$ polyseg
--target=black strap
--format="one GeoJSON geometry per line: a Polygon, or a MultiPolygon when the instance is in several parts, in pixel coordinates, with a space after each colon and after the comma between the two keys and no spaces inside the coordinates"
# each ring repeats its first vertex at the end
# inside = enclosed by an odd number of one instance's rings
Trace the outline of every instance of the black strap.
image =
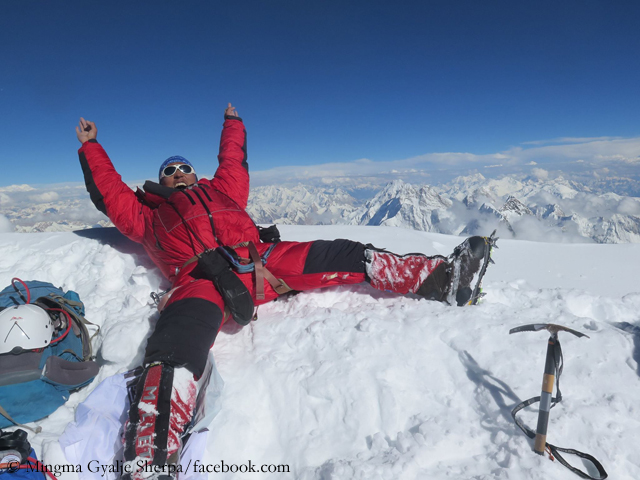
{"type": "Polygon", "coordinates": [[[547,443],[547,446],[555,458],[557,458],[560,463],[582,478],[594,480],[602,480],[608,477],[607,473],[600,462],[592,456],[588,454],[572,449],[563,448],[547,443]],[[562,452],[576,455],[589,461],[595,466],[599,473],[599,477],[593,477],[577,468],[570,465],[558,452],[562,452]]]}
{"type": "MultiPolygon", "coordinates": [[[[557,458],[560,463],[582,478],[594,480],[603,480],[609,476],[600,462],[593,456],[573,449],[569,449],[558,447],[547,442],[545,445],[551,453],[553,457],[557,458]],[[562,452],[576,455],[591,462],[597,469],[600,476],[594,477],[571,465],[558,452],[562,452]]],[[[559,381],[563,370],[563,356],[559,340],[556,337],[554,351],[555,372],[557,395],[552,400],[551,409],[562,400],[562,396],[559,385],[559,381]]],[[[522,409],[540,401],[541,397],[536,396],[522,402],[515,407],[511,413],[516,424],[529,438],[534,439],[537,433],[523,423],[516,415],[522,409]]]]}
{"type": "Polygon", "coordinates": [[[193,192],[201,203],[207,213],[210,223],[212,234],[216,242],[216,243],[220,244],[220,242],[218,241],[211,212],[206,203],[199,194],[197,190],[193,188],[193,192]]]}

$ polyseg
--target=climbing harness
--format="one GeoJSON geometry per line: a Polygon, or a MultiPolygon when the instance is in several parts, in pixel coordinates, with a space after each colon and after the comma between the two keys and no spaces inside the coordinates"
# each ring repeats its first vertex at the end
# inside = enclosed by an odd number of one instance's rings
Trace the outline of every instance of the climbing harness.
{"type": "Polygon", "coordinates": [[[255,272],[256,292],[255,296],[257,300],[262,300],[265,298],[264,289],[264,279],[266,279],[279,296],[293,290],[281,279],[277,279],[266,267],[268,258],[276,244],[271,245],[261,257],[253,241],[249,241],[230,247],[218,247],[217,250],[230,264],[233,269],[239,273],[246,273],[255,272]],[[245,246],[248,250],[250,258],[244,258],[239,256],[235,250],[245,246]]]}

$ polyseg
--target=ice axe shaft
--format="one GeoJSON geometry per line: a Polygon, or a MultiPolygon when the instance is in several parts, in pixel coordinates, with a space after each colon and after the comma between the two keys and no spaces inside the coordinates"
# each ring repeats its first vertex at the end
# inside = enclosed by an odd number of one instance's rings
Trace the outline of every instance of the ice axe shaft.
{"type": "Polygon", "coordinates": [[[534,450],[538,455],[543,455],[545,450],[548,424],[549,420],[552,398],[553,388],[555,380],[555,372],[556,366],[554,356],[554,351],[557,340],[557,334],[552,334],[549,339],[546,356],[545,365],[540,398],[540,403],[536,434],[534,445],[534,450]]]}
{"type": "Polygon", "coordinates": [[[551,460],[556,460],[582,478],[593,480],[603,480],[607,478],[607,473],[601,463],[593,456],[574,449],[561,448],[546,441],[551,408],[562,400],[559,382],[563,369],[564,363],[561,346],[558,336],[560,331],[565,331],[579,338],[587,335],[560,325],[539,323],[519,326],[511,329],[509,333],[547,330],[550,334],[547,348],[541,395],[524,400],[514,407],[511,413],[516,424],[529,438],[534,440],[534,452],[542,456],[547,450],[551,460]],[[525,424],[517,417],[517,413],[528,406],[540,402],[537,427],[535,432],[525,424]],[[598,472],[598,477],[594,476],[569,464],[563,457],[561,453],[567,453],[578,456],[584,461],[589,461],[598,472]],[[556,386],[556,397],[552,397],[554,382],[556,386]]]}
{"type": "MultiPolygon", "coordinates": [[[[535,431],[534,451],[541,456],[545,453],[547,432],[551,408],[554,400],[552,395],[557,372],[558,377],[562,370],[561,363],[561,349],[558,334],[562,331],[569,333],[579,338],[588,336],[580,332],[561,325],[539,323],[537,324],[528,324],[513,328],[509,332],[510,334],[522,332],[537,331],[547,330],[550,334],[548,342],[540,399],[540,405],[536,433],[535,431]]],[[[558,390],[558,397],[555,402],[560,402],[561,397],[558,390]]]]}

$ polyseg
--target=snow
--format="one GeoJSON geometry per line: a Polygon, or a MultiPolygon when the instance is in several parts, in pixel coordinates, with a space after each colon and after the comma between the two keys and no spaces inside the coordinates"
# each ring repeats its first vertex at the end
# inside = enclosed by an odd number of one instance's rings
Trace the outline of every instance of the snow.
{"type": "MultiPolygon", "coordinates": [[[[589,453],[601,461],[612,479],[640,478],[640,462],[636,453],[640,432],[640,291],[635,266],[640,265],[640,245],[558,244],[501,239],[484,281],[485,300],[477,307],[459,308],[374,290],[368,285],[322,289],[301,294],[260,307],[258,320],[243,328],[225,325],[213,349],[219,372],[225,381],[220,408],[210,427],[204,464],[289,464],[291,474],[257,474],[255,478],[340,479],[494,479],[578,479],[565,467],[532,453],[532,443],[515,425],[509,413],[515,404],[540,393],[547,335],[542,332],[508,335],[510,328],[529,323],[556,323],[587,333],[589,339],[560,334],[566,362],[561,384],[564,400],[550,412],[549,442],[589,453]]],[[[99,375],[89,387],[73,394],[68,402],[41,423],[43,431],[29,439],[45,464],[66,463],[57,440],[74,416],[74,408],[106,377],[139,365],[151,324],[158,319],[148,295],[167,285],[140,249],[121,239],[109,229],[94,229],[91,234],[57,233],[0,233],[0,285],[8,285],[12,277],[43,280],[77,291],[87,306],[87,318],[102,327],[94,342],[102,365],[99,375]]],[[[282,238],[290,240],[349,238],[401,253],[449,254],[462,238],[388,227],[331,226],[282,226],[282,238]]],[[[254,475],[215,472],[210,478],[239,479],[254,475]]],[[[535,429],[536,410],[529,408],[521,417],[535,429]]],[[[62,473],[62,480],[78,479],[76,473],[62,473]]],[[[576,467],[585,468],[579,460],[566,456],[576,467]]]]}

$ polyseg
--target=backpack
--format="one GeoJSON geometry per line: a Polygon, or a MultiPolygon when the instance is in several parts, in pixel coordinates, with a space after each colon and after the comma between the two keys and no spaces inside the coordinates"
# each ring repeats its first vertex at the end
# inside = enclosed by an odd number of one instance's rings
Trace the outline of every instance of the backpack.
{"type": "MultiPolygon", "coordinates": [[[[26,350],[18,347],[9,352],[0,354],[0,428],[39,420],[49,415],[68,400],[70,393],[91,382],[98,372],[99,366],[94,360],[91,347],[91,339],[86,325],[93,325],[84,318],[84,305],[77,294],[72,291],[65,292],[50,283],[38,281],[24,281],[13,279],[12,284],[0,292],[0,315],[5,309],[27,304],[35,305],[43,309],[50,318],[51,336],[44,347],[26,350]],[[18,288],[16,281],[22,282],[23,288],[18,288]]],[[[9,321],[10,315],[8,311],[0,320],[9,321]]]]}

